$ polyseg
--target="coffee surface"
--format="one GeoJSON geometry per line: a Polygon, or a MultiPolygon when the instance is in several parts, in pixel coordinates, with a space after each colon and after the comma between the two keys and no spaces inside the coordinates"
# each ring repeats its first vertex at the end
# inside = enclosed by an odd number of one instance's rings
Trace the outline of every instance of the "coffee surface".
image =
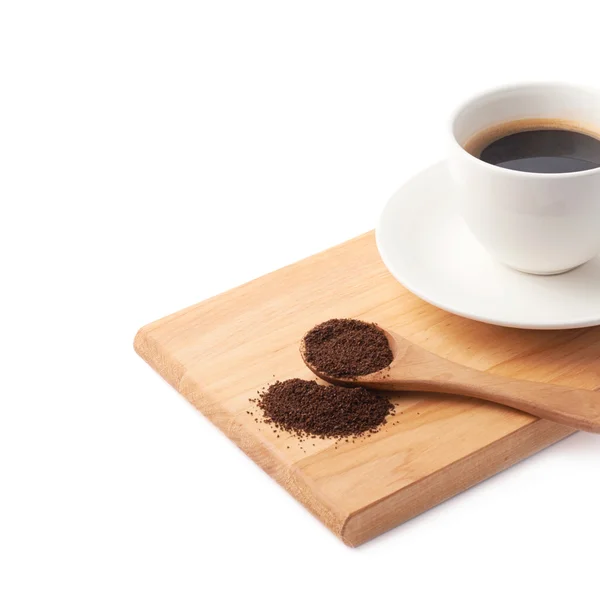
{"type": "Polygon", "coordinates": [[[393,355],[386,337],[382,330],[373,324],[353,319],[333,319],[318,325],[309,331],[304,338],[306,360],[321,372],[336,377],[354,377],[375,372],[389,366],[393,359],[393,355]]]}
{"type": "Polygon", "coordinates": [[[485,162],[505,168],[519,171],[537,173],[568,173],[582,171],[600,167],[600,133],[589,131],[572,122],[548,119],[533,119],[508,122],[479,133],[466,143],[465,149],[485,162]]]}

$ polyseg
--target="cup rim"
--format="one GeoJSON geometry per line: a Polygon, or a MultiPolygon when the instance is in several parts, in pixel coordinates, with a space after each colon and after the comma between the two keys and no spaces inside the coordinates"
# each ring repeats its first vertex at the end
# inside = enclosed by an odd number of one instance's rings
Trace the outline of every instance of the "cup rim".
{"type": "Polygon", "coordinates": [[[600,173],[600,166],[583,171],[560,173],[540,173],[512,170],[488,163],[474,156],[465,150],[455,137],[454,128],[457,119],[462,112],[475,102],[489,96],[504,92],[540,88],[554,88],[559,87],[574,90],[583,90],[597,95],[600,103],[600,88],[586,85],[580,85],[575,83],[552,81],[541,81],[539,82],[527,82],[506,84],[488,88],[471,96],[459,104],[450,115],[449,124],[449,131],[452,144],[459,149],[459,152],[469,160],[496,173],[501,172],[506,176],[527,179],[566,179],[588,177],[600,173]]]}

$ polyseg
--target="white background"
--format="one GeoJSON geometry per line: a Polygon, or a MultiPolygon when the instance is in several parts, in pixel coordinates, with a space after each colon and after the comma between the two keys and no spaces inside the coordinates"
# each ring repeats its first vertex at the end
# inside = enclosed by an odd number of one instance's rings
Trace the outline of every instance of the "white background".
{"type": "Polygon", "coordinates": [[[600,439],[581,433],[358,549],[348,549],[269,478],[133,353],[132,339],[139,326],[370,229],[387,198],[410,176],[444,155],[444,122],[454,104],[483,87],[527,79],[552,79],[596,83],[600,77],[596,2],[498,1],[415,2],[345,1],[43,1],[9,0],[0,7],[0,245],[2,250],[0,421],[0,598],[40,598],[295,598],[588,597],[597,595],[600,483],[598,476],[600,439]]]}

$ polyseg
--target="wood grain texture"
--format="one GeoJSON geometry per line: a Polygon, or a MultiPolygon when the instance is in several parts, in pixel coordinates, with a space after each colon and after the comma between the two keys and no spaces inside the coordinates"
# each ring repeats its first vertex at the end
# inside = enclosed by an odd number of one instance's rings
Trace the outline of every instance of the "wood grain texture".
{"type": "Polygon", "coordinates": [[[335,317],[348,317],[374,321],[433,353],[477,370],[533,381],[562,384],[588,390],[600,389],[600,369],[596,368],[600,349],[600,328],[564,331],[529,331],[504,328],[466,320],[430,306],[408,292],[391,277],[379,259],[372,232],[143,327],[135,338],[135,350],[158,372],[232,440],[348,545],[356,546],[418,514],[558,440],[568,436],[574,430],[501,406],[462,397],[410,392],[394,396],[398,414],[376,435],[334,448],[333,441],[321,440],[301,446],[296,439],[281,433],[279,438],[247,413],[257,390],[277,379],[313,377],[299,356],[298,344],[304,333],[317,323],[335,317]]]}

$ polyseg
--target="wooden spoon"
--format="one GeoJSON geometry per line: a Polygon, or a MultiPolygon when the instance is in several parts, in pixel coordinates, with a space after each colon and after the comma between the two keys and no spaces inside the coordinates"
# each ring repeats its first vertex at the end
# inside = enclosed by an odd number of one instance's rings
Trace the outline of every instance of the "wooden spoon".
{"type": "Polygon", "coordinates": [[[389,367],[370,374],[351,378],[335,377],[321,371],[307,360],[304,340],[302,340],[300,349],[303,360],[310,370],[322,379],[330,383],[345,386],[359,386],[377,390],[435,392],[468,396],[508,406],[530,414],[588,432],[600,433],[600,392],[589,391],[562,386],[508,378],[469,368],[433,354],[397,335],[380,328],[386,336],[394,357],[389,367]]]}

